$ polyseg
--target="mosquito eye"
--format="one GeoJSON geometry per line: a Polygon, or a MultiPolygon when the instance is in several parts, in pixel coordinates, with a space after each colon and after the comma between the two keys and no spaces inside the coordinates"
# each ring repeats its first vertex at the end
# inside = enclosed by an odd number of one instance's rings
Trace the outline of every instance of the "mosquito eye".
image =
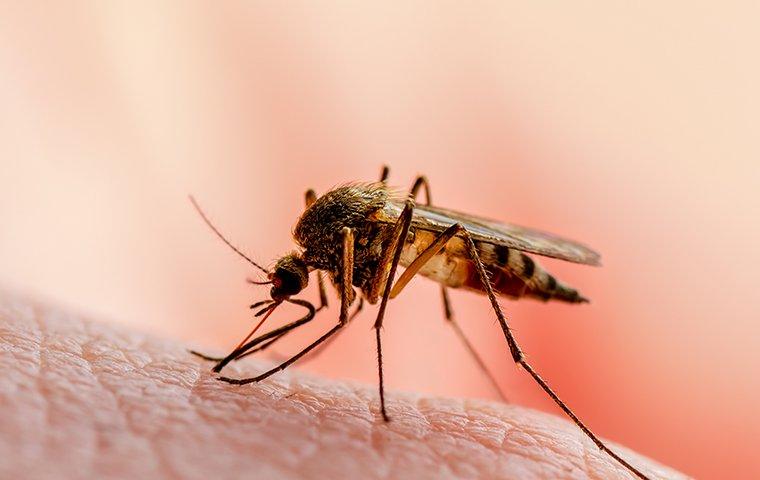
{"type": "Polygon", "coordinates": [[[287,296],[296,294],[300,292],[302,288],[300,280],[297,274],[286,269],[278,269],[275,273],[273,283],[273,291],[279,296],[287,296]]]}

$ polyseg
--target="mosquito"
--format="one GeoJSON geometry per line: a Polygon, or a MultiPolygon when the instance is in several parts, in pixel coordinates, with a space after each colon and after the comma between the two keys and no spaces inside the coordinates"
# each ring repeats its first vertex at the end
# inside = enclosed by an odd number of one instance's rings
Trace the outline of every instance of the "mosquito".
{"type": "Polygon", "coordinates": [[[379,305],[374,326],[378,361],[380,414],[388,422],[384,386],[381,333],[388,300],[397,297],[416,274],[440,283],[445,319],[501,396],[498,385],[454,318],[447,288],[463,288],[487,296],[506,340],[513,361],[522,367],[571,420],[601,449],[642,480],[648,477],[613,451],[587,427],[527,361],[497,300],[497,295],[518,299],[524,297],[546,301],[553,300],[576,304],[588,302],[577,290],[558,280],[539,265],[529,254],[544,256],[581,264],[600,265],[600,255],[582,244],[540,231],[434,206],[427,177],[418,175],[406,196],[387,186],[389,167],[383,167],[380,180],[372,183],[353,183],[337,187],[318,197],[312,189],[305,193],[306,207],[292,232],[299,249],[281,257],[271,270],[262,267],[230,243],[210,221],[194,199],[190,199],[197,211],[216,235],[238,254],[267,276],[267,281],[247,280],[252,284],[271,285],[270,299],[252,304],[255,318],[262,317],[245,339],[226,357],[218,358],[192,351],[198,357],[217,362],[212,371],[219,373],[228,363],[266,349],[289,333],[312,320],[328,303],[322,273],[326,273],[340,296],[340,311],[337,324],[307,347],[275,367],[255,377],[240,379],[217,377],[222,381],[237,385],[259,382],[285,369],[342,331],[366,303],[379,305]],[[307,309],[305,317],[250,339],[278,306],[287,302],[307,309]],[[304,299],[292,298],[306,288],[311,272],[317,273],[320,301],[319,308],[304,299]],[[423,188],[426,202],[421,206],[414,202],[423,188]],[[399,279],[395,278],[398,266],[406,267],[399,279]],[[357,305],[353,313],[348,310],[355,301],[357,305]]]}

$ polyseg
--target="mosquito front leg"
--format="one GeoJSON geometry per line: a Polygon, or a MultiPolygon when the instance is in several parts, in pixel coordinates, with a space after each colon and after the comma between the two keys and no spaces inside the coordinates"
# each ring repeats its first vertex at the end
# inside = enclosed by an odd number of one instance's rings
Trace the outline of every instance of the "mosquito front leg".
{"type": "MultiPolygon", "coordinates": [[[[219,360],[212,370],[217,373],[232,361],[239,359],[269,346],[289,332],[300,326],[310,322],[316,314],[316,310],[312,304],[304,300],[298,299],[289,299],[287,302],[302,306],[308,310],[307,315],[300,319],[261,335],[238,347],[225,357],[219,360]],[[254,348],[261,343],[265,343],[259,349],[254,348]]],[[[190,351],[195,355],[205,359],[212,359],[212,357],[208,357],[197,352],[190,351]]]]}
{"type": "MultiPolygon", "coordinates": [[[[333,336],[327,340],[312,352],[300,360],[301,365],[314,360],[320,356],[323,352],[327,350],[330,346],[339,336],[346,329],[342,329],[333,336]]],[[[351,314],[349,315],[348,322],[349,323],[360,313],[364,305],[364,301],[363,297],[359,297],[359,301],[357,306],[351,314]]],[[[263,345],[260,349],[264,349],[263,345]]],[[[280,358],[288,358],[284,356],[280,358]]]]}
{"type": "Polygon", "coordinates": [[[295,327],[282,332],[278,335],[255,348],[237,356],[234,359],[234,361],[238,361],[248,356],[265,350],[272,345],[278,341],[288,333],[294,329],[295,327]]]}
{"type": "Polygon", "coordinates": [[[226,357],[210,356],[194,350],[189,350],[190,353],[202,359],[209,361],[217,362],[218,364],[215,368],[221,369],[231,361],[237,361],[250,355],[266,349],[294,329],[310,320],[307,318],[295,321],[255,338],[241,347],[235,350],[226,357]],[[258,347],[254,348],[257,344],[258,347]]]}
{"type": "Polygon", "coordinates": [[[333,335],[344,326],[340,324],[339,323],[325,334],[300,352],[276,367],[255,377],[242,379],[237,379],[226,377],[218,377],[218,380],[223,381],[230,384],[243,385],[251,383],[255,383],[265,379],[272,375],[285,369],[295,362],[303,356],[333,335]]]}
{"type": "Polygon", "coordinates": [[[484,266],[481,260],[474,242],[468,231],[464,228],[460,227],[465,240],[466,247],[469,255],[476,266],[481,283],[485,289],[508,344],[513,360],[524,368],[545,392],[578,427],[601,449],[641,479],[648,480],[648,477],[610,449],[588,428],[566,404],[549,386],[546,382],[533,368],[527,361],[512,333],[505,317],[498,303],[484,266]]]}
{"type": "Polygon", "coordinates": [[[352,229],[344,227],[342,232],[343,238],[341,305],[339,323],[315,341],[298,353],[276,367],[269,370],[255,377],[240,379],[236,379],[225,377],[219,377],[218,379],[225,382],[238,385],[242,385],[258,382],[272,375],[285,369],[302,357],[331,337],[347,324],[348,320],[348,309],[354,297],[354,293],[352,285],[354,262],[354,237],[352,229]]]}

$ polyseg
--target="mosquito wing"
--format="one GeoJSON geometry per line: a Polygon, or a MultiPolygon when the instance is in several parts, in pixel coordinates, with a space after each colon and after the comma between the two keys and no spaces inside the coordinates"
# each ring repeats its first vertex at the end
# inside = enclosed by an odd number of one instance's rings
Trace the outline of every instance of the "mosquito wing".
{"type": "MultiPolygon", "coordinates": [[[[600,265],[600,257],[598,253],[580,243],[548,233],[512,224],[500,222],[456,211],[432,206],[416,205],[412,222],[412,227],[430,231],[442,232],[453,224],[459,223],[466,228],[474,240],[504,246],[526,252],[582,264],[595,265],[600,265]]],[[[403,209],[403,203],[395,201],[388,201],[383,210],[383,220],[394,221],[400,214],[403,209]]]]}

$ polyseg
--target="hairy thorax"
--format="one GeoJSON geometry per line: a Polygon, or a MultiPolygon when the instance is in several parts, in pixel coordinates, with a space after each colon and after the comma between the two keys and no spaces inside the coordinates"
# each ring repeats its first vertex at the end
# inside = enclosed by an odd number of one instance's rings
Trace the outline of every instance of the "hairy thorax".
{"type": "Polygon", "coordinates": [[[371,217],[382,208],[389,199],[389,193],[383,184],[353,184],[335,188],[317,199],[300,217],[293,231],[295,240],[303,249],[303,258],[309,267],[328,272],[333,282],[337,285],[342,284],[342,231],[345,226],[353,229],[355,241],[354,256],[353,286],[366,290],[376,271],[383,253],[383,246],[390,240],[392,226],[371,221],[371,217]]]}

